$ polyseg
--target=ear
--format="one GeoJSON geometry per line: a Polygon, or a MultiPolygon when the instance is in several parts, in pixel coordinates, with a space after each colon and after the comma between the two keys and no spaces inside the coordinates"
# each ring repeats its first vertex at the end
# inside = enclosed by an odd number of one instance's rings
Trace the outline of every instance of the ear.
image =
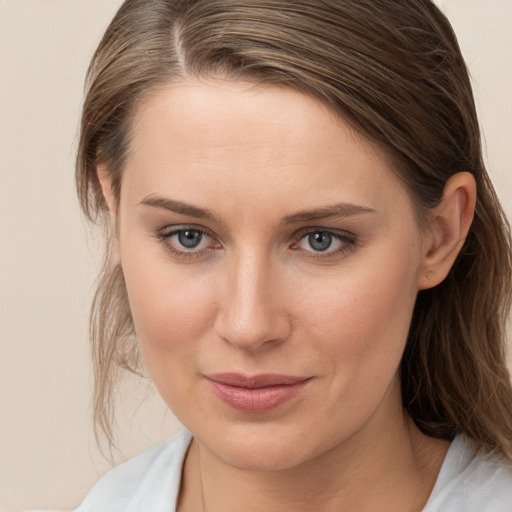
{"type": "Polygon", "coordinates": [[[111,229],[112,229],[109,249],[107,253],[110,260],[111,264],[116,265],[120,263],[120,255],[118,231],[117,218],[117,202],[112,189],[112,181],[108,173],[107,167],[102,164],[97,166],[96,172],[99,180],[104,198],[109,210],[110,214],[109,224],[111,229]]]}
{"type": "Polygon", "coordinates": [[[114,194],[112,189],[112,185],[110,176],[109,176],[107,168],[104,164],[98,165],[96,170],[97,174],[106,203],[111,214],[114,220],[117,214],[117,205],[114,194]]]}
{"type": "Polygon", "coordinates": [[[432,288],[439,284],[445,279],[453,265],[463,245],[473,220],[477,194],[475,178],[469,173],[461,172],[452,176],[446,184],[440,205],[436,207],[430,215],[429,224],[425,237],[425,251],[418,283],[418,290],[432,288]]]}

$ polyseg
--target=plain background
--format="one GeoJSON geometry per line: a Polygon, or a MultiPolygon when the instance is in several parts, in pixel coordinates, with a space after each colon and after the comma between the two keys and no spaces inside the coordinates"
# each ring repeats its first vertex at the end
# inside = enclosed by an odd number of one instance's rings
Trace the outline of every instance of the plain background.
{"type": "MultiPolygon", "coordinates": [[[[87,335],[88,310],[99,258],[101,237],[85,227],[74,193],[73,165],[85,71],[94,48],[122,0],[0,0],[0,447],[0,510],[14,512],[33,507],[63,509],[75,507],[99,475],[109,468],[95,446],[90,411],[91,379],[87,335]]],[[[512,176],[510,152],[512,141],[512,59],[512,0],[438,0],[453,24],[473,77],[486,144],[486,159],[497,189],[510,216],[512,212],[512,176]]],[[[119,397],[119,461],[176,432],[179,425],[148,383],[130,377],[119,397]]]]}

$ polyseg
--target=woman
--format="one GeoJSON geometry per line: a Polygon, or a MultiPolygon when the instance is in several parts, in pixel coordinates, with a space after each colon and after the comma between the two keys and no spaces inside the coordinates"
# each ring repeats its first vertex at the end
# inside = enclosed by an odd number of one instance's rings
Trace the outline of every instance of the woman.
{"type": "Polygon", "coordinates": [[[505,328],[511,297],[510,231],[482,162],[480,138],[468,73],[448,21],[429,0],[296,1],[200,0],[127,0],[114,18],[93,58],[84,108],[76,178],[83,209],[92,220],[105,219],[109,251],[93,307],[92,336],[96,372],[95,409],[98,427],[111,439],[112,397],[118,368],[148,372],[165,401],[188,430],[109,472],[93,489],[77,510],[225,511],[236,510],[507,511],[512,508],[512,393],[504,358],[505,328]]]}

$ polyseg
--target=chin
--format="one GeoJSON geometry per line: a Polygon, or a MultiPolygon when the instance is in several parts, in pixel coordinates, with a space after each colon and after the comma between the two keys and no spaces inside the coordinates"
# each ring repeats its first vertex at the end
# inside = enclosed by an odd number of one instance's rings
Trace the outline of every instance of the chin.
{"type": "Polygon", "coordinates": [[[278,446],[274,443],[270,442],[262,443],[255,443],[251,446],[241,445],[235,442],[231,442],[226,446],[219,447],[219,452],[212,452],[215,456],[227,465],[241,470],[259,472],[268,472],[286,470],[298,466],[304,461],[295,447],[278,446]]]}
{"type": "Polygon", "coordinates": [[[220,431],[220,435],[215,436],[210,432],[203,436],[197,438],[200,443],[218,459],[227,465],[241,470],[263,472],[285,470],[295,467],[315,456],[314,442],[308,435],[300,434],[297,429],[293,432],[285,428],[280,429],[274,425],[255,424],[229,428],[224,432],[220,431]],[[309,450],[307,444],[311,445],[309,450]]]}

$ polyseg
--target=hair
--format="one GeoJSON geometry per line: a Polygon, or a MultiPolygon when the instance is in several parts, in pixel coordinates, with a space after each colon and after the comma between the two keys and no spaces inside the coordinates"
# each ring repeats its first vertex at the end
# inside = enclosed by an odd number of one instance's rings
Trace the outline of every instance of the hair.
{"type": "MultiPolygon", "coordinates": [[[[257,84],[292,88],[314,97],[390,157],[394,171],[408,189],[421,222],[428,221],[428,212],[440,203],[447,180],[458,171],[471,172],[477,183],[478,195],[474,221],[460,253],[447,278],[437,287],[419,292],[400,369],[403,406],[423,433],[447,440],[462,432],[475,440],[482,449],[493,451],[512,463],[512,389],[505,356],[507,319],[512,295],[511,231],[483,163],[480,133],[469,75],[454,33],[447,19],[430,0],[125,0],[107,30],[90,63],[77,160],[76,181],[82,208],[89,220],[108,222],[108,213],[96,172],[98,164],[106,167],[116,199],[120,198],[124,159],[130,142],[130,126],[138,104],[152,91],[166,84],[197,78],[217,78],[248,81],[257,84]]],[[[111,235],[107,230],[107,252],[92,307],[91,333],[95,380],[94,407],[96,431],[113,443],[113,401],[120,368],[140,373],[142,367],[121,266],[109,253],[111,235]]]]}

